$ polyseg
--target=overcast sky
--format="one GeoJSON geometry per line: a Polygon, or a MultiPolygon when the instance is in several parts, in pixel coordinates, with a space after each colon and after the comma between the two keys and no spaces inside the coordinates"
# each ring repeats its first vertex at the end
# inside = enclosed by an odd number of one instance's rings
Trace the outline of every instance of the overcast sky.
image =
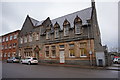
{"type": "MultiPolygon", "coordinates": [[[[14,1],[10,0],[11,2],[8,2],[8,0],[2,0],[2,3],[0,3],[0,11],[1,9],[0,18],[2,15],[2,23],[0,23],[2,27],[1,26],[2,33],[0,30],[0,35],[4,35],[5,34],[22,28],[23,22],[24,22],[27,15],[29,15],[31,17],[40,21],[44,20],[48,17],[50,17],[50,19],[52,19],[68,14],[81,10],[86,8],[91,7],[91,0],[83,0],[85,1],[77,0],[59,0],[61,1],[55,0],[42,0],[40,1],[36,0],[39,2],[34,2],[33,0],[29,0],[29,2],[26,0],[26,2],[25,2],[22,0],[15,0],[18,2],[13,2],[14,1]]],[[[107,0],[103,2],[104,1],[97,0],[96,2],[96,6],[98,19],[98,23],[100,28],[102,43],[104,45],[108,45],[109,49],[113,48],[117,48],[118,46],[118,1],[116,0],[111,0],[107,1],[107,0]]]]}

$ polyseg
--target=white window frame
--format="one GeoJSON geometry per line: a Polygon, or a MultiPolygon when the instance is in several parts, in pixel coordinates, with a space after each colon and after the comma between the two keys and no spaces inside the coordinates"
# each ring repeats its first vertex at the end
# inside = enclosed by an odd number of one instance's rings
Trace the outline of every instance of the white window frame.
{"type": "Polygon", "coordinates": [[[10,37],[10,40],[14,39],[13,38],[12,34],[10,37]]]}
{"type": "MultiPolygon", "coordinates": [[[[86,56],[82,56],[83,53],[82,54],[80,49],[80,57],[87,57],[87,55],[86,56]]],[[[85,49],[85,48],[81,48],[81,49],[85,49]]],[[[84,53],[85,54],[85,52],[84,53]]],[[[86,54],[87,54],[87,53],[86,54]]]]}
{"type": "Polygon", "coordinates": [[[39,33],[37,33],[36,36],[36,40],[39,40],[39,33]]]}
{"type": "Polygon", "coordinates": [[[5,38],[4,39],[3,37],[2,42],[5,42],[5,38]]]}
{"type": "Polygon", "coordinates": [[[4,53],[4,57],[7,57],[7,53],[4,53]]]}
{"type": "Polygon", "coordinates": [[[10,57],[10,53],[8,53],[8,57],[10,57]]]}
{"type": "Polygon", "coordinates": [[[6,37],[6,41],[8,41],[8,37],[6,37]]]}
{"type": "Polygon", "coordinates": [[[14,37],[14,39],[17,39],[17,34],[15,34],[14,37]]]}
{"type": "Polygon", "coordinates": [[[75,54],[74,56],[72,55],[71,57],[70,53],[70,50],[73,50],[74,51],[74,55],[75,53],[74,49],[70,49],[69,52],[69,57],[75,58],[75,54]]]}

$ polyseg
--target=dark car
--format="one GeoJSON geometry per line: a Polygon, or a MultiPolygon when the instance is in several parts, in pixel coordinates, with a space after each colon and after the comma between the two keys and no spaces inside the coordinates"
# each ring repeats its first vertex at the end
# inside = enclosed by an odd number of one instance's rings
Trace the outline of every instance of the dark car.
{"type": "Polygon", "coordinates": [[[20,59],[17,57],[12,57],[8,59],[7,58],[7,63],[12,62],[10,63],[15,63],[15,62],[19,63],[20,59]]]}

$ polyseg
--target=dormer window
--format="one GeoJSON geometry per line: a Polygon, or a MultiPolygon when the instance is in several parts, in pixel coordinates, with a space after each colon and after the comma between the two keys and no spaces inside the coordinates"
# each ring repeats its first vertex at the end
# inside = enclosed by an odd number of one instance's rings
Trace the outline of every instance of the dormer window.
{"type": "Polygon", "coordinates": [[[75,34],[80,34],[80,32],[81,34],[80,29],[82,25],[82,21],[77,15],[74,21],[75,29],[75,34]]]}
{"type": "Polygon", "coordinates": [[[69,27],[65,27],[64,30],[64,36],[68,36],[69,32],[69,27]]]}
{"type": "Polygon", "coordinates": [[[46,32],[46,39],[49,39],[50,37],[50,32],[46,32]]]}
{"type": "Polygon", "coordinates": [[[39,40],[39,33],[37,33],[36,36],[36,40],[39,40]]]}
{"type": "Polygon", "coordinates": [[[24,43],[27,43],[27,36],[25,36],[24,39],[24,43]]]}
{"type": "Polygon", "coordinates": [[[55,35],[54,33],[56,39],[57,38],[59,37],[59,31],[60,27],[58,23],[56,22],[54,26],[55,35]]]}
{"type": "Polygon", "coordinates": [[[32,35],[29,35],[29,42],[32,42],[32,35]]]}
{"type": "Polygon", "coordinates": [[[76,24],[75,27],[75,34],[80,34],[80,26],[76,24]]]}
{"type": "Polygon", "coordinates": [[[55,38],[58,38],[59,36],[59,30],[57,28],[55,31],[55,38]]]}
{"type": "Polygon", "coordinates": [[[64,30],[64,36],[68,36],[69,34],[69,30],[70,24],[66,18],[63,24],[64,30]]]}

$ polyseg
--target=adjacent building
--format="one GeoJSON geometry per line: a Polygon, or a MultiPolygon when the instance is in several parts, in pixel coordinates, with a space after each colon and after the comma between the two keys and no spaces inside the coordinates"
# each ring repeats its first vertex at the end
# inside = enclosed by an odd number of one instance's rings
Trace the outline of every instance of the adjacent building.
{"type": "Polygon", "coordinates": [[[0,46],[1,47],[0,50],[1,48],[0,53],[1,60],[5,60],[9,58],[10,57],[15,57],[17,52],[18,44],[18,38],[19,30],[15,30],[17,31],[11,32],[9,33],[1,36],[0,39],[0,46]]]}
{"type": "Polygon", "coordinates": [[[19,34],[18,39],[19,39],[18,46],[18,56],[22,57],[23,58],[30,57],[34,57],[38,58],[40,62],[51,62],[64,64],[70,64],[89,65],[95,65],[97,64],[96,61],[97,60],[96,55],[97,51],[98,53],[100,52],[104,53],[104,49],[101,43],[101,37],[98,23],[97,19],[97,15],[95,6],[95,2],[91,2],[92,7],[87,8],[83,10],[72,13],[52,20],[48,17],[46,20],[40,21],[34,19],[27,15],[26,19],[19,34]]]}

